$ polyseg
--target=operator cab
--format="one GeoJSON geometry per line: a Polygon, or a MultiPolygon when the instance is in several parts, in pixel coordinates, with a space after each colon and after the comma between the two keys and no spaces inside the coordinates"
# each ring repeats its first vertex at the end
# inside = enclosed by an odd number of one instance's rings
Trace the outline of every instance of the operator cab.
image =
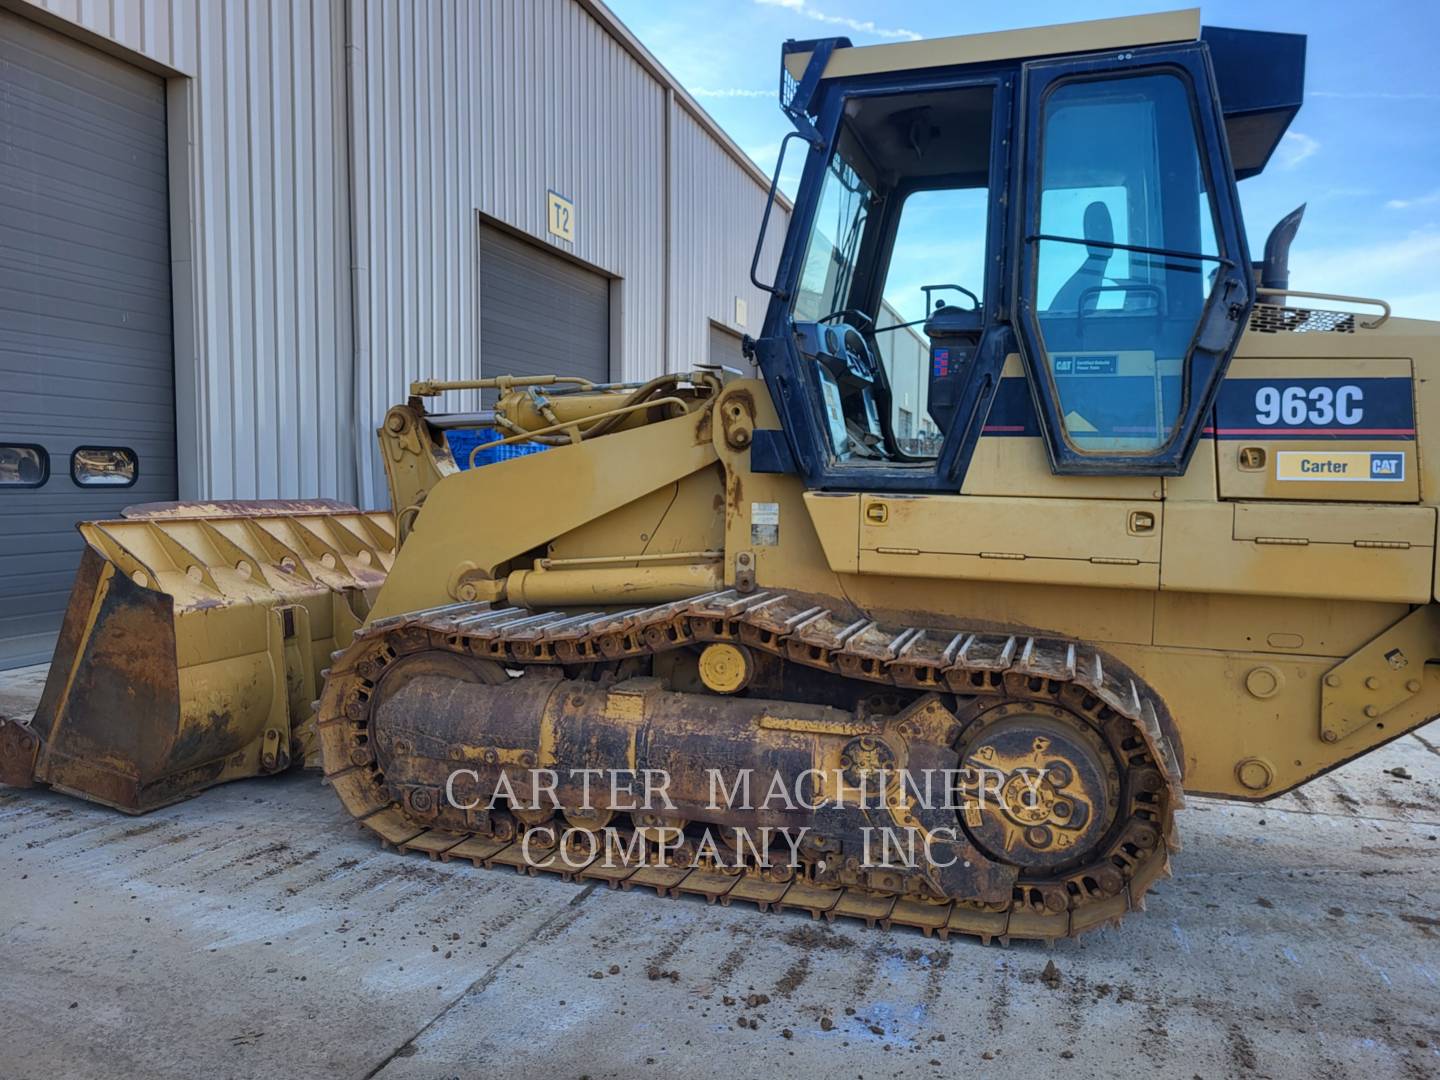
{"type": "Polygon", "coordinates": [[[845,103],[834,150],[824,170],[818,208],[808,236],[791,314],[797,344],[818,380],[830,446],[837,462],[932,462],[939,442],[933,435],[949,425],[945,400],[980,341],[990,195],[994,86],[981,84],[932,91],[853,96],[845,103]],[[947,274],[956,283],[934,284],[925,274],[947,274]]]}
{"type": "Polygon", "coordinates": [[[795,126],[781,153],[795,140],[809,151],[774,284],[764,333],[755,350],[784,424],[783,440],[759,440],[760,468],[802,473],[812,489],[956,491],[993,404],[1006,358],[1019,355],[1029,384],[1034,418],[1055,472],[1170,476],[1184,472],[1255,295],[1234,181],[1260,171],[1299,105],[1303,36],[1200,30],[1195,11],[1033,31],[853,49],[845,39],[787,43],[782,58],[782,107],[795,126]],[[1246,79],[1265,59],[1269,71],[1297,72],[1257,86],[1246,79]],[[1077,41],[1086,51],[1055,55],[1077,41]]]}

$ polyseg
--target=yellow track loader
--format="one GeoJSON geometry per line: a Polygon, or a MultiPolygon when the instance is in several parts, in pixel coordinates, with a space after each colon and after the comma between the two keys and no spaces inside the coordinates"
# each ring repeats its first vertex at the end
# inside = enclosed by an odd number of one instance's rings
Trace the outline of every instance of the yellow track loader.
{"type": "Polygon", "coordinates": [[[1286,268],[1300,213],[1284,218],[1252,261],[1236,183],[1262,171],[1302,101],[1304,37],[1209,28],[1188,12],[857,49],[842,37],[784,44],[780,104],[792,126],[781,159],[804,170],[773,279],[762,335],[746,344],[758,377],[702,369],[636,386],[598,386],[560,377],[417,384],[379,429],[395,517],[329,516],[278,537],[268,517],[84,526],[92,545],[37,722],[0,728],[5,778],[50,783],[132,810],[267,767],[310,750],[353,817],[395,849],[682,895],[989,938],[1056,939],[1120,919],[1166,871],[1185,792],[1256,802],[1274,797],[1415,728],[1440,711],[1440,623],[1434,560],[1440,443],[1417,440],[1421,418],[1440,416],[1437,325],[1392,317],[1384,302],[1297,292],[1286,268]],[[494,388],[493,438],[460,452],[465,420],[426,408],[448,389],[494,388]],[[228,721],[206,695],[236,699],[239,663],[250,695],[228,721]],[[75,776],[99,770],[129,778],[125,795],[75,776]],[[134,781],[152,737],[165,759],[134,781]],[[115,679],[166,691],[116,698],[115,679]],[[143,614],[150,638],[110,628],[143,614]],[[508,447],[545,449],[481,465],[508,447]]]}

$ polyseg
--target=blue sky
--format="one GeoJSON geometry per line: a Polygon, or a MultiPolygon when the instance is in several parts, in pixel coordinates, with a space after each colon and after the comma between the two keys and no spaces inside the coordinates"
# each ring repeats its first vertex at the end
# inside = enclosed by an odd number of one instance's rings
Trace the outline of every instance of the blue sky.
{"type": "MultiPolygon", "coordinates": [[[[1239,185],[1251,244],[1257,257],[1272,223],[1301,202],[1309,203],[1304,223],[1292,251],[1292,284],[1295,288],[1383,297],[1402,315],[1440,319],[1440,56],[1440,4],[1428,0],[1267,4],[1226,0],[1201,5],[1204,24],[1308,34],[1306,102],[1265,173],[1239,185]]],[[[782,40],[844,34],[857,45],[1075,21],[1077,5],[1049,0],[1010,1],[904,0],[607,0],[612,9],[749,154],[769,172],[788,125],[779,111],[775,93],[782,40]]],[[[1086,19],[1170,10],[1184,5],[1095,0],[1083,8],[1086,19]]]]}

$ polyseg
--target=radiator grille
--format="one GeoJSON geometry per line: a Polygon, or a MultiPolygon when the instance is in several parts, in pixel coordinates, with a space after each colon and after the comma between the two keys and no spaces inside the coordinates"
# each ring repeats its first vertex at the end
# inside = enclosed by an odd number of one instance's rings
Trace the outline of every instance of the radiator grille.
{"type": "Polygon", "coordinates": [[[1249,330],[1264,333],[1277,333],[1282,332],[1301,333],[1316,332],[1355,333],[1355,313],[1329,310],[1302,308],[1260,303],[1253,308],[1249,324],[1249,330]]]}

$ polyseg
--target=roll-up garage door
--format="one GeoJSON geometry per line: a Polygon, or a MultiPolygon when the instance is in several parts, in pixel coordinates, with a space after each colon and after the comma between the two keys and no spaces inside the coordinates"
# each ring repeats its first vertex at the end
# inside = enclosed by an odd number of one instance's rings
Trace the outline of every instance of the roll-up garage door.
{"type": "Polygon", "coordinates": [[[610,380],[610,281],[606,277],[568,261],[539,244],[529,242],[488,226],[480,227],[481,368],[483,376],[553,374],[581,376],[597,383],[610,380]]]}
{"type": "Polygon", "coordinates": [[[175,428],[164,80],[0,9],[0,387],[0,669],[48,659],[83,546],[74,524],[79,520],[115,516],[128,504],[176,498],[175,428]]]}
{"type": "Polygon", "coordinates": [[[729,368],[748,374],[752,371],[752,366],[743,354],[741,336],[713,322],[709,324],[708,345],[708,362],[712,365],[729,368]]]}

